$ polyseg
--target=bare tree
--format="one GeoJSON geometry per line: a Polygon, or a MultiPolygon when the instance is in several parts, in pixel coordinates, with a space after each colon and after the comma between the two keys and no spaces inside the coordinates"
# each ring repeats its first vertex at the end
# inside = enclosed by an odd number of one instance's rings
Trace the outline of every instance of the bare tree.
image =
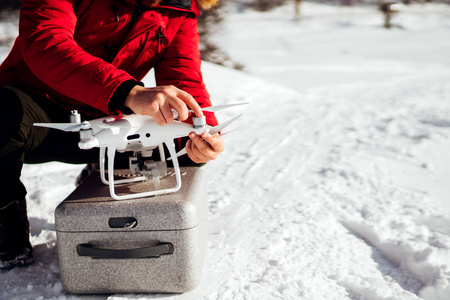
{"type": "Polygon", "coordinates": [[[261,11],[268,11],[272,9],[285,3],[285,0],[256,0],[255,3],[255,9],[261,11]]]}
{"type": "Polygon", "coordinates": [[[301,4],[302,0],[295,0],[295,18],[298,19],[299,19],[301,14],[300,9],[301,4]]]}
{"type": "Polygon", "coordinates": [[[206,61],[240,70],[244,68],[241,64],[233,62],[229,56],[222,50],[212,41],[211,37],[216,34],[220,28],[220,25],[223,20],[224,11],[223,10],[223,3],[218,3],[220,4],[216,7],[206,11],[203,11],[201,15],[198,20],[199,24],[200,45],[199,45],[201,53],[201,59],[206,61]]]}
{"type": "Polygon", "coordinates": [[[400,11],[403,5],[402,3],[398,2],[388,2],[383,0],[379,5],[379,10],[384,14],[385,18],[384,27],[388,29],[392,28],[391,21],[392,17],[400,11]]]}

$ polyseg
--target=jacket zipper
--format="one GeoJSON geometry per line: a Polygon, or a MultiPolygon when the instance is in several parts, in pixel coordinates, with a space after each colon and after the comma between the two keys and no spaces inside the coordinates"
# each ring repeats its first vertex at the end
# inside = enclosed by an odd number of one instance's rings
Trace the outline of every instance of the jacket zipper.
{"type": "MultiPolygon", "coordinates": [[[[119,45],[119,49],[120,49],[129,34],[131,30],[138,18],[141,12],[140,8],[136,6],[136,8],[131,17],[129,22],[127,23],[128,28],[126,32],[123,36],[122,40],[119,45]]],[[[114,61],[115,58],[120,50],[116,49],[109,45],[105,47],[105,51],[110,52],[115,52],[111,57],[110,62],[114,61]]],[[[112,8],[115,13],[116,17],[116,21],[119,21],[118,11],[119,11],[118,7],[116,5],[115,10],[113,6],[112,8]]]]}
{"type": "MultiPolygon", "coordinates": [[[[137,5],[136,9],[130,19],[128,26],[129,26],[127,31],[121,44],[120,43],[121,46],[130,32],[134,24],[137,20],[142,11],[137,5]]],[[[163,44],[164,42],[165,35],[164,34],[164,28],[160,25],[156,33],[156,37],[158,46],[158,52],[161,53],[163,44]]],[[[119,20],[118,12],[119,10],[117,6],[114,6],[110,8],[115,12],[116,21],[120,21],[119,20]]],[[[115,53],[115,54],[111,60],[112,62],[117,54],[118,53],[115,53]]],[[[106,47],[113,48],[109,46],[108,46],[106,47]]],[[[112,51],[112,49],[109,50],[112,51]]]]}
{"type": "Polygon", "coordinates": [[[157,38],[158,48],[158,52],[161,52],[162,50],[162,46],[164,41],[165,35],[164,35],[162,26],[159,26],[156,36],[157,38]]]}

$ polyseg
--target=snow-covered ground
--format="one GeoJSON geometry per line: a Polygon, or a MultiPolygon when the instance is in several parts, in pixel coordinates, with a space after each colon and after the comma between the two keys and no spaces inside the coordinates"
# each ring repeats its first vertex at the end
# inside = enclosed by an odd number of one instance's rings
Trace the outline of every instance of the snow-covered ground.
{"type": "MultiPolygon", "coordinates": [[[[245,73],[206,63],[203,65],[205,80],[215,103],[221,104],[247,101],[251,103],[244,111],[243,129],[224,137],[227,148],[221,158],[203,167],[208,172],[210,233],[206,261],[200,286],[192,292],[180,295],[139,295],[79,296],[66,294],[62,289],[56,252],[53,210],[73,190],[75,178],[83,166],[54,163],[24,166],[23,180],[28,188],[28,201],[33,243],[37,252],[37,262],[27,269],[16,269],[0,274],[0,299],[7,299],[305,299],[411,299],[450,300],[450,89],[450,6],[433,4],[408,6],[393,19],[393,29],[383,29],[383,16],[373,7],[340,7],[305,2],[302,7],[302,19],[294,22],[292,4],[267,13],[243,11],[233,4],[227,5],[228,15],[216,42],[236,61],[246,65],[245,73]]],[[[220,120],[226,120],[242,109],[217,113],[220,120]]],[[[5,23],[0,25],[0,37],[10,30],[5,23]]],[[[0,49],[0,59],[7,55],[7,46],[0,49]]]]}

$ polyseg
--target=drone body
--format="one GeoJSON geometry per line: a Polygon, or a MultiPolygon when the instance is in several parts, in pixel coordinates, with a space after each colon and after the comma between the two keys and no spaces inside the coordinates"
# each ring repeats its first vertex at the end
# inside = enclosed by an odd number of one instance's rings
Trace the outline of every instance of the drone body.
{"type": "Polygon", "coordinates": [[[133,151],[142,151],[150,148],[154,148],[167,141],[167,137],[174,139],[186,136],[191,132],[200,134],[209,130],[206,127],[194,128],[191,124],[175,121],[162,127],[157,124],[151,117],[143,115],[137,115],[126,115],[118,120],[114,120],[114,117],[109,117],[97,119],[89,121],[90,126],[86,122],[83,129],[83,122],[81,125],[80,136],[84,132],[83,137],[81,137],[79,144],[80,149],[90,149],[94,147],[107,147],[114,146],[118,152],[133,151]]]}
{"type": "MultiPolygon", "coordinates": [[[[211,128],[207,128],[204,116],[200,118],[193,116],[194,125],[181,122],[176,120],[172,123],[161,126],[156,123],[152,117],[144,115],[130,115],[112,116],[86,121],[80,123],[77,111],[73,111],[71,117],[72,123],[36,123],[35,126],[51,128],[71,132],[80,132],[79,148],[84,149],[100,148],[100,155],[99,160],[101,178],[103,183],[109,186],[111,197],[117,200],[122,200],[154,196],[178,191],[181,186],[181,175],[177,157],[186,153],[185,148],[176,154],[174,139],[187,136],[192,132],[200,135],[204,132],[218,133],[240,116],[234,118],[220,125],[211,128]],[[114,185],[147,180],[151,177],[157,180],[165,174],[166,166],[163,144],[165,144],[170,154],[170,158],[173,162],[177,184],[172,188],[125,195],[116,195],[114,185]],[[121,152],[133,151],[133,155],[130,159],[130,170],[132,175],[141,175],[130,179],[114,180],[114,159],[116,151],[121,152]],[[154,149],[159,148],[161,162],[155,162],[145,158],[150,158],[154,149]],[[106,152],[108,157],[108,180],[105,175],[106,152]]],[[[214,111],[247,103],[207,107],[204,111],[214,111]]]]}

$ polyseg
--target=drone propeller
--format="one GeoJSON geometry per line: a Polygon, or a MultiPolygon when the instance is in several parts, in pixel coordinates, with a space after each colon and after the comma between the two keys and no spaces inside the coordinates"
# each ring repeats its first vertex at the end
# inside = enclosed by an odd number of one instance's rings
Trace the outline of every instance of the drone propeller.
{"type": "MultiPolygon", "coordinates": [[[[220,132],[221,131],[237,119],[243,115],[241,114],[219,125],[212,127],[209,131],[210,134],[213,135],[220,132]]],[[[176,152],[176,157],[182,156],[183,155],[187,153],[186,148],[184,148],[177,153],[176,152]]],[[[220,133],[219,137],[220,136],[227,134],[238,129],[239,128],[237,128],[225,133],[220,133]]],[[[168,160],[171,160],[171,158],[168,158],[168,160]]]]}
{"type": "MultiPolygon", "coordinates": [[[[200,109],[204,112],[217,112],[217,111],[233,107],[243,105],[250,104],[247,102],[242,102],[244,103],[239,103],[223,105],[211,106],[202,108],[200,109]]],[[[178,113],[176,110],[172,109],[172,114],[173,112],[174,119],[178,119],[178,113]]],[[[189,113],[194,113],[194,111],[192,110],[188,110],[189,113]]]]}
{"type": "Polygon", "coordinates": [[[81,124],[67,123],[34,123],[33,125],[35,126],[49,128],[56,129],[68,132],[76,132],[80,130],[81,128],[81,124]]]}
{"type": "Polygon", "coordinates": [[[240,126],[238,127],[233,129],[226,132],[221,132],[219,135],[219,137],[223,136],[238,130],[239,129],[243,127],[244,126],[240,126]]]}
{"type": "Polygon", "coordinates": [[[209,132],[212,136],[213,135],[217,133],[218,133],[237,119],[243,115],[241,114],[227,121],[222,123],[222,124],[212,127],[209,132]]]}
{"type": "Polygon", "coordinates": [[[116,128],[131,128],[131,126],[123,125],[118,125],[114,123],[116,122],[104,122],[101,124],[92,124],[88,121],[84,121],[81,123],[36,123],[32,124],[35,126],[56,129],[68,132],[77,132],[81,130],[82,129],[89,129],[94,127],[99,129],[116,128]]]}
{"type": "MultiPolygon", "coordinates": [[[[202,111],[207,112],[216,112],[220,110],[229,108],[237,106],[244,105],[248,104],[248,102],[242,102],[244,103],[239,103],[223,105],[212,106],[203,108],[201,108],[202,111]]],[[[192,112],[191,110],[190,112],[192,112]]]]}

